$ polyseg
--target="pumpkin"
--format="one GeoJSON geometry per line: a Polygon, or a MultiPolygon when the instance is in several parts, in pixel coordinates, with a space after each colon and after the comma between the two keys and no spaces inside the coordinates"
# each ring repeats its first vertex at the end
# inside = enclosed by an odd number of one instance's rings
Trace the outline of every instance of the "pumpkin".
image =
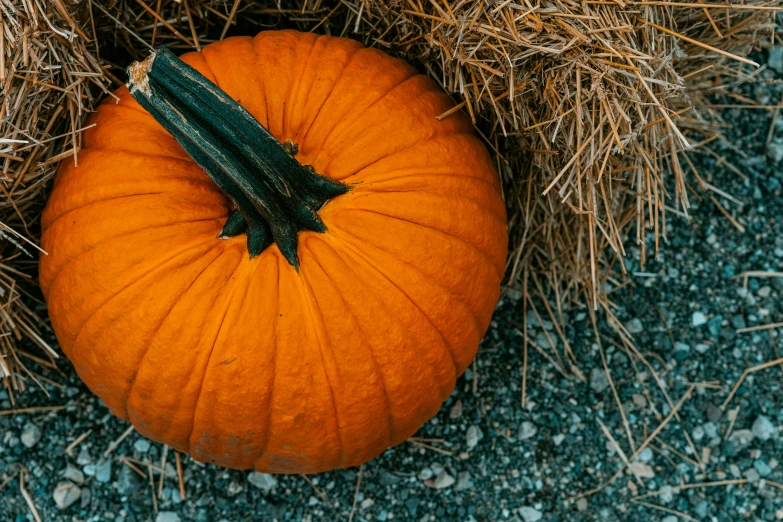
{"type": "Polygon", "coordinates": [[[140,434],[219,466],[282,473],[309,473],[357,465],[406,440],[440,408],[475,355],[498,300],[507,252],[506,216],[497,175],[490,156],[465,117],[458,113],[436,119],[454,105],[434,82],[405,63],[351,40],[289,31],[269,31],[250,37],[229,38],[178,58],[163,50],[131,68],[130,89],[122,87],[91,116],[77,160],[61,164],[43,217],[40,280],[57,340],[83,381],[120,418],[130,421],[140,434]]]}

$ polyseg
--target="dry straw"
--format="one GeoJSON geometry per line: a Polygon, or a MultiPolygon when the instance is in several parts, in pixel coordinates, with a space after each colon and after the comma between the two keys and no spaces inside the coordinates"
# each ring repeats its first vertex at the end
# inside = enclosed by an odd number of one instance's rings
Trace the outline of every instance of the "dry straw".
{"type": "MultiPolygon", "coordinates": [[[[725,127],[708,101],[718,95],[732,97],[731,86],[755,79],[758,70],[748,57],[752,49],[776,42],[775,17],[783,1],[682,2],[606,0],[313,0],[284,2],[275,0],[0,0],[3,24],[0,32],[2,99],[2,234],[0,368],[6,388],[16,390],[37,376],[25,370],[22,359],[36,357],[12,346],[23,338],[33,339],[52,358],[34,309],[37,301],[25,291],[33,282],[37,220],[57,160],[77,154],[83,115],[131,59],[144,58],[151,47],[164,46],[190,51],[231,34],[252,34],[261,29],[286,27],[352,37],[411,61],[441,84],[455,99],[455,108],[439,118],[460,110],[469,116],[494,152],[504,182],[512,244],[508,270],[511,283],[524,282],[522,291],[544,295],[548,314],[559,321],[565,308],[578,304],[611,310],[610,291],[627,284],[623,259],[630,244],[640,249],[642,262],[658,253],[670,214],[687,216],[692,198],[709,198],[741,229],[728,206],[734,200],[693,168],[692,154],[709,154],[728,164],[711,149],[725,127]]],[[[571,365],[573,355],[568,348],[565,355],[571,365]]]]}

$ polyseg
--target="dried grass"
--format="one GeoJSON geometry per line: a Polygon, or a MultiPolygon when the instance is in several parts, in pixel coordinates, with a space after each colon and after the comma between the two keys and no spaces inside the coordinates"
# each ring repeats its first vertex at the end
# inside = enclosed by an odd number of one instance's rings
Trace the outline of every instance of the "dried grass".
{"type": "MultiPolygon", "coordinates": [[[[511,283],[534,282],[524,301],[533,305],[531,294],[544,295],[549,318],[562,323],[564,309],[575,304],[605,309],[612,318],[610,294],[627,283],[623,258],[630,243],[640,249],[642,264],[659,250],[670,214],[688,216],[691,198],[709,197],[741,227],[720,201],[736,201],[695,170],[689,154],[710,154],[731,165],[711,149],[725,126],[708,100],[721,95],[742,106],[749,102],[730,93],[735,84],[755,79],[756,69],[747,57],[752,49],[775,43],[775,17],[783,0],[749,0],[738,5],[728,3],[606,0],[347,0],[179,0],[88,0],[72,5],[65,0],[1,0],[4,40],[2,136],[26,143],[3,143],[2,223],[5,233],[0,282],[5,290],[0,355],[6,387],[23,388],[21,379],[8,376],[25,370],[11,346],[25,335],[35,340],[53,358],[56,352],[45,347],[30,300],[21,298],[35,268],[22,237],[35,239],[35,223],[57,159],[78,151],[81,117],[96,101],[95,95],[117,78],[130,60],[144,58],[152,47],[165,46],[180,50],[192,50],[231,34],[253,34],[263,28],[290,27],[355,38],[409,60],[438,81],[455,98],[455,110],[465,111],[494,152],[504,181],[512,242],[508,269],[511,283]]],[[[570,348],[557,361],[578,376],[570,348]]]]}
{"type": "Polygon", "coordinates": [[[79,126],[85,113],[98,100],[96,93],[106,89],[107,82],[99,61],[85,48],[87,37],[76,24],[78,12],[67,9],[62,1],[18,0],[0,0],[1,27],[0,34],[0,188],[0,343],[0,376],[13,401],[15,393],[24,389],[30,381],[40,384],[40,378],[26,368],[23,358],[50,367],[59,354],[46,343],[45,326],[35,310],[41,307],[36,297],[35,264],[39,254],[37,244],[38,221],[48,187],[59,160],[74,155],[79,147],[79,126]],[[19,347],[32,343],[37,345],[48,359],[42,359],[19,347]]]}

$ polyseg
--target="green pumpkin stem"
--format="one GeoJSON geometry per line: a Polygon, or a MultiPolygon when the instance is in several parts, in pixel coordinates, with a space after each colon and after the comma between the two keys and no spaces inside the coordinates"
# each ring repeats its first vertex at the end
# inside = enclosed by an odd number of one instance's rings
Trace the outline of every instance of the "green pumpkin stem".
{"type": "Polygon", "coordinates": [[[274,242],[291,265],[298,270],[297,235],[300,230],[324,232],[326,228],[317,212],[329,200],[349,191],[349,186],[315,173],[312,168],[301,165],[293,156],[297,148],[291,143],[282,144],[245,109],[195,69],[180,60],[168,49],[160,49],[142,62],[136,62],[129,69],[130,80],[128,86],[131,94],[178,142],[188,154],[210,177],[235,205],[219,237],[224,238],[246,233],[249,255],[253,258],[274,242]]]}

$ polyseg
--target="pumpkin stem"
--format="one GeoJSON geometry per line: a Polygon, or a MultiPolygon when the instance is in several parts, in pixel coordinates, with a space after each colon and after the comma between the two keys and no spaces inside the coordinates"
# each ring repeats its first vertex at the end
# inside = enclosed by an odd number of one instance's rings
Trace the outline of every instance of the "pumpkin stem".
{"type": "Polygon", "coordinates": [[[196,70],[180,60],[167,49],[160,49],[142,62],[135,62],[129,69],[129,89],[131,94],[179,143],[190,156],[211,178],[234,204],[235,208],[218,237],[225,238],[245,233],[251,258],[259,254],[274,242],[291,265],[298,270],[297,235],[300,230],[323,232],[327,230],[317,212],[328,200],[350,191],[348,186],[316,173],[311,167],[302,165],[293,156],[298,148],[292,143],[282,144],[245,109],[196,70]]]}

